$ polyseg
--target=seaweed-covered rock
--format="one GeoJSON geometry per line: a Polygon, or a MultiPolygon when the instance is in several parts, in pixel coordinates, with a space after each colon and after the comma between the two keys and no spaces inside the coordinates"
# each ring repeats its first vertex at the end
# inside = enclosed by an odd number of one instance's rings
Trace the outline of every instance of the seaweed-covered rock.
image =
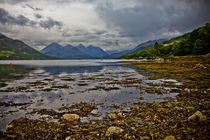
{"type": "Polygon", "coordinates": [[[111,113],[107,115],[109,116],[108,117],[113,120],[117,119],[117,115],[115,113],[111,113]]]}
{"type": "Polygon", "coordinates": [[[119,127],[117,127],[111,126],[113,127],[109,127],[106,132],[106,136],[111,136],[115,134],[116,135],[117,135],[123,132],[124,130],[119,127]]]}
{"type": "Polygon", "coordinates": [[[177,139],[173,136],[168,136],[163,139],[165,140],[175,140],[177,139]]]}
{"type": "Polygon", "coordinates": [[[203,122],[201,121],[206,121],[206,116],[203,115],[200,111],[196,111],[193,115],[188,118],[188,121],[198,121],[203,122]]]}
{"type": "Polygon", "coordinates": [[[63,118],[68,121],[73,121],[81,119],[80,118],[80,116],[76,114],[65,114],[64,113],[63,118]]]}
{"type": "Polygon", "coordinates": [[[25,119],[20,118],[22,119],[13,120],[9,125],[7,125],[6,131],[7,135],[6,136],[10,138],[17,139],[55,139],[60,139],[63,137],[62,128],[60,124],[56,122],[49,122],[37,120],[33,120],[24,118],[25,119]]]}
{"type": "Polygon", "coordinates": [[[115,120],[119,118],[123,118],[123,115],[121,111],[116,111],[113,113],[108,114],[108,116],[111,120],[115,120]]]}

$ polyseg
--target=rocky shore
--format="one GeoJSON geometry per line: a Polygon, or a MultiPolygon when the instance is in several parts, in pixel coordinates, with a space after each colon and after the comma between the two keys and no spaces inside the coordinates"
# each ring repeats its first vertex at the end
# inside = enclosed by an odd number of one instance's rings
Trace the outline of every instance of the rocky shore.
{"type": "MultiPolygon", "coordinates": [[[[205,140],[210,139],[208,130],[210,127],[209,119],[210,113],[210,107],[209,103],[210,97],[210,91],[209,87],[210,83],[210,66],[209,68],[210,61],[209,57],[198,56],[200,57],[176,57],[152,61],[139,61],[133,62],[132,67],[135,67],[139,73],[147,77],[147,80],[174,79],[183,84],[175,84],[169,80],[163,83],[150,82],[150,88],[136,86],[141,80],[134,79],[126,82],[126,83],[115,81],[115,85],[122,84],[126,84],[126,86],[134,86],[146,91],[151,94],[168,94],[164,89],[159,87],[171,88],[173,87],[179,94],[175,97],[162,102],[145,102],[141,99],[137,102],[127,104],[124,106],[113,105],[114,111],[106,114],[105,117],[100,117],[97,111],[97,105],[95,104],[83,102],[67,107],[61,108],[60,111],[44,109],[35,111],[30,113],[35,113],[43,115],[48,115],[58,120],[54,122],[38,119],[22,118],[14,120],[7,125],[6,132],[1,132],[0,137],[2,139],[62,139],[66,140],[87,139],[132,139],[149,140],[160,139],[169,140],[198,139],[205,140]],[[96,117],[86,122],[81,119],[91,115],[96,117]],[[123,110],[126,106],[130,110],[123,110]]],[[[1,103],[1,106],[9,106],[13,103],[1,103]]],[[[97,87],[103,90],[103,88],[97,87]]]]}

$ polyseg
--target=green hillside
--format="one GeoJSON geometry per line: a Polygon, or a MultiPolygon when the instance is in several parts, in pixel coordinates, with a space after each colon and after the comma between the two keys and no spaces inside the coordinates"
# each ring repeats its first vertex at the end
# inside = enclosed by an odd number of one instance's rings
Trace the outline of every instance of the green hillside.
{"type": "Polygon", "coordinates": [[[47,56],[32,48],[27,45],[23,42],[18,40],[14,40],[7,37],[1,34],[0,35],[0,60],[22,60],[41,59],[55,59],[55,58],[47,56]]]}
{"type": "Polygon", "coordinates": [[[206,25],[195,30],[182,36],[172,39],[161,44],[156,43],[155,45],[136,53],[128,55],[129,54],[125,54],[122,58],[131,58],[158,57],[177,56],[196,55],[203,55],[209,53],[210,53],[210,23],[207,23],[206,25]]]}

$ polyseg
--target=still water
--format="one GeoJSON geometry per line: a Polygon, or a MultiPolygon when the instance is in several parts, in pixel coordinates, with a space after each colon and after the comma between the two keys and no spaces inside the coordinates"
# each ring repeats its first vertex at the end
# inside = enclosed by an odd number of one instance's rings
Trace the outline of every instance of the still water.
{"type": "MultiPolygon", "coordinates": [[[[174,98],[178,94],[174,88],[162,87],[161,85],[167,82],[175,84],[181,84],[172,79],[167,80],[163,79],[153,80],[148,80],[147,77],[139,73],[137,68],[133,67],[129,62],[123,63],[123,60],[32,60],[22,60],[20,61],[0,61],[0,131],[5,131],[5,126],[13,120],[23,117],[35,119],[47,119],[50,121],[57,121],[54,119],[49,117],[36,114],[31,114],[32,111],[42,109],[52,109],[56,111],[65,111],[60,108],[67,108],[74,104],[82,102],[89,103],[93,103],[97,105],[97,116],[104,117],[107,112],[113,111],[112,105],[117,105],[128,111],[129,109],[126,104],[138,102],[161,102],[170,98],[174,98]],[[151,84],[158,84],[164,94],[148,93],[151,84]],[[13,65],[9,66],[11,62],[13,65]]],[[[93,118],[93,115],[80,120],[84,121],[93,118]]]]}

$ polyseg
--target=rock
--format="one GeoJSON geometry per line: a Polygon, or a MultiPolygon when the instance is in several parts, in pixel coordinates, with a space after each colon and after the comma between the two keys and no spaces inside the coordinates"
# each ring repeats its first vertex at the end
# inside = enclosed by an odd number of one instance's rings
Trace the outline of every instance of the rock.
{"type": "Polygon", "coordinates": [[[9,124],[6,126],[6,130],[10,130],[8,129],[13,128],[13,124],[9,124]]]}
{"type": "Polygon", "coordinates": [[[69,136],[64,139],[66,140],[75,140],[75,138],[72,138],[69,136]]]}
{"type": "Polygon", "coordinates": [[[168,136],[163,139],[165,140],[175,140],[177,139],[173,136],[168,136]]]}
{"type": "Polygon", "coordinates": [[[93,120],[95,121],[102,121],[104,119],[102,117],[98,117],[93,120]]]}
{"type": "Polygon", "coordinates": [[[95,109],[91,111],[91,114],[96,115],[98,114],[98,111],[99,110],[95,109]]]}
{"type": "Polygon", "coordinates": [[[69,136],[64,139],[66,140],[70,140],[72,138],[69,136]]]}
{"type": "Polygon", "coordinates": [[[123,113],[121,111],[117,111],[115,112],[118,118],[123,118],[123,113]]]}
{"type": "Polygon", "coordinates": [[[207,120],[206,116],[203,115],[200,111],[196,111],[193,115],[188,118],[188,121],[201,121],[199,122],[206,121],[207,120]]]}
{"type": "Polygon", "coordinates": [[[109,127],[106,132],[106,136],[110,136],[114,134],[118,135],[119,134],[123,132],[124,130],[119,127],[117,127],[111,126],[113,127],[109,127]]]}
{"type": "Polygon", "coordinates": [[[123,118],[123,115],[121,111],[116,111],[113,113],[108,114],[108,117],[113,120],[115,120],[119,118],[123,118]]]}
{"type": "Polygon", "coordinates": [[[75,114],[65,114],[64,113],[63,118],[68,121],[72,121],[79,120],[80,119],[79,115],[75,114]]]}
{"type": "Polygon", "coordinates": [[[108,114],[108,117],[113,120],[117,119],[118,118],[116,114],[115,113],[112,113],[108,114]]]}

